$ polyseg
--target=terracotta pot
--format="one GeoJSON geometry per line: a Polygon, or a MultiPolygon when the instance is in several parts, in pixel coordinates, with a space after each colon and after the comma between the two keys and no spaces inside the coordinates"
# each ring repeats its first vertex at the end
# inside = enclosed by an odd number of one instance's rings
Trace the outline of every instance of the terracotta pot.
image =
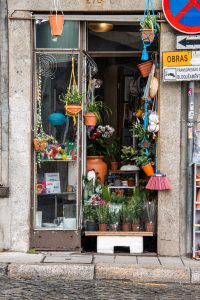
{"type": "Polygon", "coordinates": [[[110,224],[109,226],[109,230],[112,231],[117,231],[118,229],[118,224],[110,224]]]}
{"type": "Polygon", "coordinates": [[[122,231],[129,231],[129,223],[123,223],[122,226],[122,231]]]}
{"type": "Polygon", "coordinates": [[[100,177],[100,180],[102,184],[104,184],[106,173],[107,175],[107,164],[103,161],[104,157],[105,156],[87,156],[87,160],[86,165],[87,171],[94,169],[97,174],[98,177],[100,177]]]}
{"type": "Polygon", "coordinates": [[[153,42],[155,36],[154,31],[151,30],[153,29],[145,28],[142,30],[141,29],[142,34],[142,38],[144,42],[149,43],[149,42],[153,42]]]}
{"type": "Polygon", "coordinates": [[[99,224],[99,231],[107,231],[107,224],[99,224]]]}
{"type": "Polygon", "coordinates": [[[196,203],[197,201],[198,203],[196,204],[196,208],[200,208],[200,188],[197,193],[196,203]]]}
{"type": "Polygon", "coordinates": [[[73,116],[77,114],[82,110],[82,106],[81,105],[77,105],[73,104],[75,105],[69,104],[71,105],[67,104],[69,105],[65,105],[64,107],[66,111],[66,113],[70,115],[71,116],[73,116]]]}
{"type": "Polygon", "coordinates": [[[198,249],[197,254],[200,258],[200,250],[199,251],[198,249]]]}
{"type": "Polygon", "coordinates": [[[154,170],[151,163],[148,164],[144,166],[142,166],[143,171],[144,171],[147,176],[150,176],[154,174],[154,170]]]}
{"type": "Polygon", "coordinates": [[[118,170],[118,162],[114,161],[111,161],[110,165],[111,171],[115,171],[114,172],[118,170]]]}
{"type": "Polygon", "coordinates": [[[64,20],[64,15],[59,15],[55,14],[57,15],[49,15],[49,21],[51,29],[51,32],[52,36],[60,36],[62,35],[64,20]]]}
{"type": "Polygon", "coordinates": [[[148,61],[137,65],[138,69],[139,69],[142,76],[145,77],[149,76],[150,70],[151,72],[152,65],[152,61],[148,61]]]}
{"type": "Polygon", "coordinates": [[[42,152],[44,151],[47,145],[47,142],[45,141],[41,141],[35,138],[34,140],[33,138],[33,142],[35,151],[42,152]]]}
{"type": "Polygon", "coordinates": [[[198,248],[200,251],[200,241],[198,244],[198,248]]]}
{"type": "Polygon", "coordinates": [[[87,126],[95,126],[97,123],[97,118],[95,114],[93,113],[85,113],[84,116],[84,124],[87,126]]]}
{"type": "Polygon", "coordinates": [[[128,179],[128,186],[134,186],[135,182],[134,179],[128,179]]]}
{"type": "Polygon", "coordinates": [[[132,231],[139,231],[140,229],[140,224],[132,224],[132,231]]]}
{"type": "Polygon", "coordinates": [[[146,223],[145,226],[147,232],[154,232],[155,225],[152,223],[146,223]]]}

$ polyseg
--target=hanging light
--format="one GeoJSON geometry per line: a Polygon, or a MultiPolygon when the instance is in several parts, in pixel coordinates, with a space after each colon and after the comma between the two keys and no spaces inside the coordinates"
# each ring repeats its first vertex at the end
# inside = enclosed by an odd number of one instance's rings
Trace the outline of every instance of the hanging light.
{"type": "Polygon", "coordinates": [[[107,32],[113,29],[114,25],[110,23],[105,23],[99,22],[101,23],[95,22],[91,22],[88,24],[88,28],[92,31],[97,32],[107,32]]]}

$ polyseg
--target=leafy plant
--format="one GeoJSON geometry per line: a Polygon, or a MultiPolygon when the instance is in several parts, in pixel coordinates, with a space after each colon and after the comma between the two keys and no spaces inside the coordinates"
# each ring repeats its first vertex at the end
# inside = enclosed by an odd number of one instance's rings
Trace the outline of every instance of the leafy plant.
{"type": "Polygon", "coordinates": [[[134,193],[129,203],[129,206],[130,216],[133,224],[138,224],[140,220],[141,215],[143,211],[144,205],[143,201],[142,194],[141,190],[138,188],[136,188],[134,193]]]}
{"type": "Polygon", "coordinates": [[[130,163],[134,161],[135,161],[136,156],[138,151],[134,148],[131,146],[123,146],[121,150],[122,153],[121,156],[122,163],[130,163]]]}
{"type": "Polygon", "coordinates": [[[146,15],[142,18],[140,22],[140,26],[142,30],[147,29],[151,29],[153,31],[155,30],[160,31],[160,27],[157,21],[157,16],[151,14],[151,10],[150,9],[147,11],[147,15],[146,15]]]}
{"type": "Polygon", "coordinates": [[[112,192],[110,198],[110,202],[113,203],[119,204],[123,203],[126,199],[125,195],[121,193],[120,194],[115,192],[112,192]]]}
{"type": "Polygon", "coordinates": [[[152,162],[151,156],[150,158],[148,155],[147,156],[144,149],[141,149],[135,159],[136,163],[137,166],[140,167],[147,165],[147,164],[152,162]]]}
{"type": "Polygon", "coordinates": [[[109,220],[109,209],[107,205],[108,204],[101,204],[96,206],[96,210],[98,222],[100,224],[107,224],[109,220]]]}
{"type": "Polygon", "coordinates": [[[111,161],[116,162],[114,161],[119,162],[120,158],[120,151],[119,142],[117,139],[114,141],[110,144],[109,143],[107,150],[108,148],[108,153],[110,160],[111,161]]]}
{"type": "Polygon", "coordinates": [[[119,221],[119,212],[115,211],[110,211],[109,214],[109,223],[112,224],[117,224],[119,221]]]}
{"type": "Polygon", "coordinates": [[[59,100],[67,104],[75,104],[80,105],[82,102],[82,95],[78,90],[77,86],[73,86],[70,88],[68,88],[67,92],[68,93],[62,94],[59,96],[59,100]]]}
{"type": "Polygon", "coordinates": [[[109,202],[110,200],[111,194],[110,196],[110,191],[108,187],[109,186],[104,185],[103,187],[102,185],[102,198],[106,201],[104,202],[109,202]]]}
{"type": "Polygon", "coordinates": [[[85,204],[83,211],[83,215],[84,221],[97,222],[97,215],[96,211],[95,206],[88,204],[86,206],[85,204]]]}
{"type": "Polygon", "coordinates": [[[110,108],[102,101],[98,100],[99,101],[88,101],[88,103],[86,105],[86,112],[90,113],[94,113],[95,114],[97,119],[97,123],[101,123],[103,122],[102,117],[103,114],[107,114],[108,118],[111,113],[112,115],[112,112],[110,108]]]}
{"type": "Polygon", "coordinates": [[[125,204],[125,202],[122,206],[121,210],[120,211],[120,217],[122,221],[122,223],[129,223],[130,221],[130,212],[128,204],[125,204]]]}
{"type": "Polygon", "coordinates": [[[133,133],[134,137],[138,138],[138,139],[140,142],[145,139],[149,140],[148,139],[150,138],[151,134],[147,129],[145,129],[142,123],[137,123],[135,124],[134,124],[132,129],[130,131],[133,133]]]}

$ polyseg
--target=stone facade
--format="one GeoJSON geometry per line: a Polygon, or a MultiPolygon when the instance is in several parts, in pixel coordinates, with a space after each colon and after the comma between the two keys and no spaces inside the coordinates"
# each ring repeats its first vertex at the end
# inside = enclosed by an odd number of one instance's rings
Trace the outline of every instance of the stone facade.
{"type": "MultiPolygon", "coordinates": [[[[29,247],[30,229],[31,193],[31,139],[32,117],[32,34],[30,17],[32,12],[49,11],[53,2],[49,0],[44,1],[40,0],[26,1],[28,0],[8,0],[9,26],[9,168],[4,168],[5,173],[2,172],[2,179],[5,183],[9,169],[9,177],[10,199],[0,199],[0,248],[4,248],[16,251],[27,251],[29,247]]],[[[172,192],[159,192],[158,219],[158,253],[161,255],[180,255],[185,253],[184,220],[185,202],[184,193],[181,187],[182,174],[185,174],[185,165],[180,163],[184,156],[180,147],[182,113],[181,90],[181,83],[163,83],[161,78],[161,85],[160,92],[161,96],[160,119],[161,123],[160,130],[160,139],[161,143],[160,155],[161,159],[160,164],[160,169],[166,172],[167,176],[171,182],[173,187],[172,192]]],[[[70,11],[99,12],[129,12],[134,12],[141,13],[144,8],[145,1],[133,0],[60,0],[64,12],[70,13],[70,11]]],[[[175,32],[167,23],[161,25],[161,34],[160,47],[161,51],[169,51],[175,49],[175,32]]],[[[1,107],[0,114],[7,116],[7,110],[8,98],[3,105],[2,98],[2,79],[1,82],[1,107]]],[[[161,0],[156,0],[154,3],[155,10],[161,10],[161,0]]],[[[1,134],[5,136],[5,141],[8,136],[3,128],[3,124],[1,121],[1,134]]],[[[5,64],[5,69],[3,69],[5,82],[7,69],[5,64]]],[[[6,155],[7,151],[1,151],[1,156],[6,155]]],[[[4,37],[4,42],[4,49],[8,48],[4,37]]],[[[0,8],[4,4],[7,2],[1,0],[0,8]]],[[[2,32],[0,32],[0,42],[2,39],[2,32]]],[[[2,159],[0,157],[0,169],[2,169],[1,164],[2,159]]],[[[2,14],[4,10],[0,9],[2,19],[2,14]]],[[[5,116],[4,124],[7,124],[5,116]]],[[[3,149],[7,149],[5,144],[3,149]]],[[[8,159],[4,161],[8,164],[8,159]]]]}

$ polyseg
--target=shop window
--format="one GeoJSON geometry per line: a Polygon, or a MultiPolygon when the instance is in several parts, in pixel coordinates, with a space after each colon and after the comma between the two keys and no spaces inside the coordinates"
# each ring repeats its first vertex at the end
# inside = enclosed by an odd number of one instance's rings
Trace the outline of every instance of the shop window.
{"type": "Polygon", "coordinates": [[[50,28],[48,20],[37,20],[36,23],[36,48],[46,48],[59,49],[57,48],[64,49],[78,49],[79,47],[79,22],[77,21],[65,21],[63,27],[63,32],[61,36],[59,37],[52,37],[50,28]]]}

